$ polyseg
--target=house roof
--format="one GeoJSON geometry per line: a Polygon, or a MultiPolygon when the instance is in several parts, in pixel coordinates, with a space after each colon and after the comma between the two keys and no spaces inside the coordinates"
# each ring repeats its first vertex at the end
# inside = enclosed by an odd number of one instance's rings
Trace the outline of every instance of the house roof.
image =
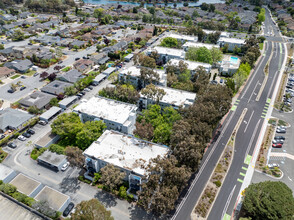
{"type": "Polygon", "coordinates": [[[84,77],[82,77],[82,73],[81,73],[77,70],[75,69],[73,69],[65,73],[59,77],[57,78],[60,80],[65,81],[70,83],[74,83],[78,81],[80,79],[84,77]]]}
{"type": "Polygon", "coordinates": [[[16,128],[27,121],[33,117],[34,116],[24,111],[10,108],[7,108],[0,111],[0,129],[4,130],[7,129],[8,125],[10,127],[16,128]]]}
{"type": "Polygon", "coordinates": [[[48,84],[42,88],[41,89],[42,92],[45,92],[51,94],[58,95],[64,93],[64,90],[67,86],[68,87],[73,85],[70,83],[65,82],[57,80],[54,80],[54,81],[48,84]]]}
{"type": "Polygon", "coordinates": [[[51,99],[55,97],[56,96],[52,95],[40,92],[41,91],[37,91],[20,100],[19,103],[24,106],[28,107],[32,106],[36,106],[38,109],[42,109],[43,108],[47,105],[48,105],[51,99]]]}
{"type": "Polygon", "coordinates": [[[16,71],[14,69],[10,69],[10,68],[3,66],[5,67],[0,67],[0,77],[14,73],[16,71]]]}

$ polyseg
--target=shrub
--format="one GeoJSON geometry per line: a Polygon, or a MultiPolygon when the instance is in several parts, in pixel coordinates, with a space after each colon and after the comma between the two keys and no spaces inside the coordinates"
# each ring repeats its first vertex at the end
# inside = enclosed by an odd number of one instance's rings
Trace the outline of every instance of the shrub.
{"type": "Polygon", "coordinates": [[[212,182],[218,187],[222,186],[221,185],[221,181],[217,180],[218,181],[212,182]]]}
{"type": "Polygon", "coordinates": [[[127,199],[128,197],[126,187],[122,186],[119,188],[119,195],[118,193],[119,197],[120,197],[124,199],[127,199]]]}
{"type": "Polygon", "coordinates": [[[65,148],[57,144],[52,144],[51,146],[50,144],[49,150],[52,152],[54,152],[58,154],[65,154],[65,148]]]}

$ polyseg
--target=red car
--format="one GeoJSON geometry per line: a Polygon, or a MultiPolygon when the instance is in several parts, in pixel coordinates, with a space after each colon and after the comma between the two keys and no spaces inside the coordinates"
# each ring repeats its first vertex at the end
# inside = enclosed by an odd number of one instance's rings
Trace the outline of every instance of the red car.
{"type": "Polygon", "coordinates": [[[282,148],[282,144],[280,143],[276,143],[278,144],[272,144],[272,147],[275,148],[282,148]]]}

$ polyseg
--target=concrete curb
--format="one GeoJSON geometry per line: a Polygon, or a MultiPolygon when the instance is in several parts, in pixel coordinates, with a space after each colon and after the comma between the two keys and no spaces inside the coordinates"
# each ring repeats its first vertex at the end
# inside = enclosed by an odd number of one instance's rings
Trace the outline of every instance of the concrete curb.
{"type": "MultiPolygon", "coordinates": [[[[239,201],[242,197],[241,193],[244,189],[248,187],[250,183],[254,173],[254,169],[258,154],[259,154],[261,144],[266,130],[266,126],[265,126],[272,113],[273,109],[273,105],[281,82],[283,71],[284,73],[285,66],[287,59],[284,59],[284,61],[280,70],[279,76],[275,87],[271,101],[270,106],[265,119],[257,142],[252,156],[252,159],[248,168],[248,170],[244,179],[244,181],[240,189],[238,199],[237,197],[236,205],[233,211],[232,218],[234,217],[234,214],[237,206],[241,208],[242,201],[239,201]]],[[[287,56],[288,50],[287,52],[287,47],[285,47],[285,43],[283,43],[285,48],[285,56],[287,56]]]]}
{"type": "Polygon", "coordinates": [[[281,170],[280,169],[281,173],[281,177],[275,177],[271,175],[265,173],[259,170],[255,169],[256,172],[263,174],[271,178],[278,180],[282,179],[284,176],[284,172],[281,170]]]}

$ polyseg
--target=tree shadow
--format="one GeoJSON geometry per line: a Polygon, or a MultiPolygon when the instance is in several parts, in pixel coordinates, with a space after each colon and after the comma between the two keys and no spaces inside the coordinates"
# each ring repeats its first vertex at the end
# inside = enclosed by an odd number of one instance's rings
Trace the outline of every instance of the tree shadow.
{"type": "Polygon", "coordinates": [[[99,190],[94,197],[96,198],[107,208],[113,207],[117,205],[117,201],[116,203],[117,198],[109,193],[101,190],[99,190]]]}
{"type": "Polygon", "coordinates": [[[76,177],[71,177],[69,178],[67,177],[62,180],[63,181],[59,184],[60,186],[60,188],[63,194],[64,193],[68,192],[71,193],[75,193],[81,188],[80,183],[76,177]]]}
{"type": "Polygon", "coordinates": [[[136,205],[129,208],[128,208],[130,212],[131,220],[167,220],[170,219],[166,216],[158,216],[153,213],[149,213],[142,208],[142,207],[136,205]]]}

